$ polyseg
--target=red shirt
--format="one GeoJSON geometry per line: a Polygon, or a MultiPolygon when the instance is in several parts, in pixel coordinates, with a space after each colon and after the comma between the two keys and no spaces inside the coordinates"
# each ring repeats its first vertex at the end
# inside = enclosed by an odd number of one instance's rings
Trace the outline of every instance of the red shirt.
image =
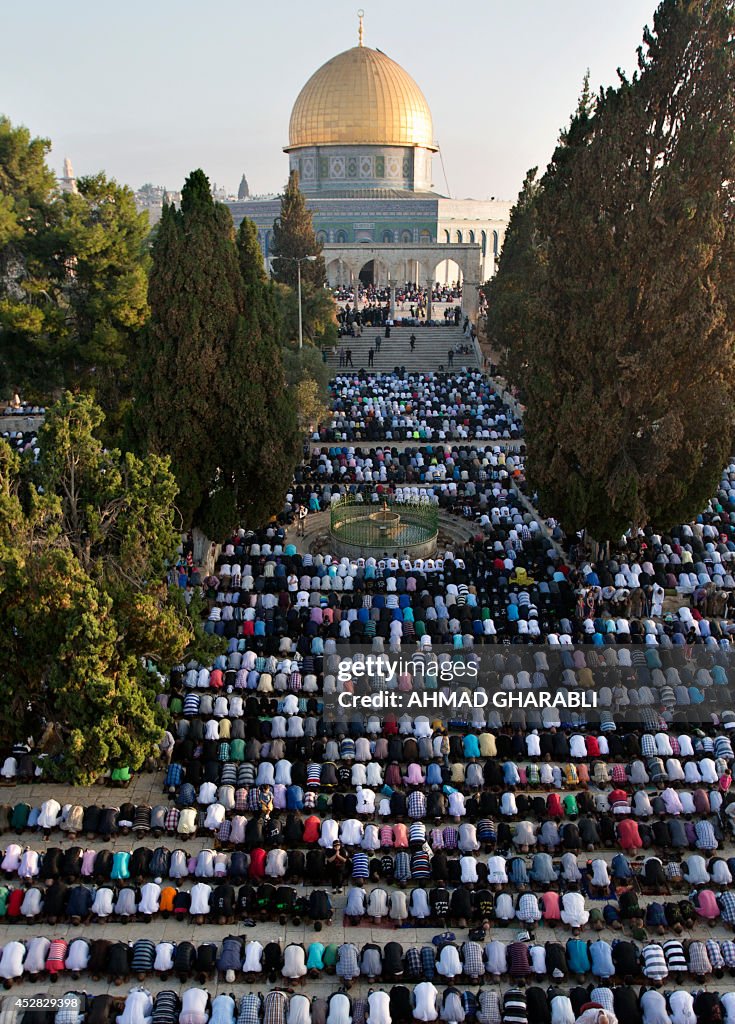
{"type": "Polygon", "coordinates": [[[588,757],[599,757],[600,755],[599,743],[597,738],[593,736],[586,736],[585,741],[588,757]]]}
{"type": "Polygon", "coordinates": [[[639,832],[637,822],[630,819],[625,819],[618,822],[619,842],[623,850],[629,850],[643,847],[639,832]]]}
{"type": "Polygon", "coordinates": [[[23,889],[14,889],[9,892],[7,907],[7,917],[16,917],[20,916],[20,912],[25,893],[23,889]]]}
{"type": "Polygon", "coordinates": [[[265,849],[257,847],[251,851],[251,856],[248,874],[251,879],[261,879],[265,877],[265,869],[266,853],[265,849]]]}
{"type": "Polygon", "coordinates": [[[318,816],[312,815],[306,819],[304,823],[303,840],[304,843],[311,844],[318,842],[321,834],[321,820],[318,816]]]}
{"type": "Polygon", "coordinates": [[[547,797],[547,812],[550,817],[563,817],[563,810],[560,798],[557,793],[550,793],[547,797]]]}

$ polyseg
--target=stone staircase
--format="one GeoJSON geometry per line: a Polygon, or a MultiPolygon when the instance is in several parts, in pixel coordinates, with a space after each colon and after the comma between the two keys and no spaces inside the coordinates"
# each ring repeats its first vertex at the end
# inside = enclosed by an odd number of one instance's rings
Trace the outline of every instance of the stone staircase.
{"type": "MultiPolygon", "coordinates": [[[[363,369],[373,373],[391,373],[396,366],[404,366],[407,372],[439,371],[440,367],[448,370],[448,350],[460,344],[470,344],[473,349],[469,355],[455,353],[453,367],[455,371],[462,368],[477,369],[481,365],[476,345],[464,337],[461,326],[448,326],[440,325],[427,327],[415,326],[399,326],[391,328],[391,338],[385,339],[383,328],[365,326],[361,337],[356,338],[344,337],[339,340],[337,347],[350,348],[352,352],[352,362],[355,370],[363,369]],[[381,350],[375,353],[373,366],[368,368],[368,350],[375,345],[375,339],[378,334],[381,338],[381,350]],[[410,351],[410,338],[413,333],[416,337],[415,351],[410,351]]],[[[339,373],[338,355],[329,352],[328,365],[332,374],[339,373]]]]}

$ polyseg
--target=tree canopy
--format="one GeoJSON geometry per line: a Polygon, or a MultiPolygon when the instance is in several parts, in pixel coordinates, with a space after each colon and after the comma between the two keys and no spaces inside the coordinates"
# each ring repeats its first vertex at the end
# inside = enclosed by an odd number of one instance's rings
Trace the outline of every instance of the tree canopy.
{"type": "Polygon", "coordinates": [[[735,18],[727,0],[662,0],[639,51],[637,73],[590,101],[585,94],[544,175],[538,182],[530,175],[512,215],[496,278],[487,285],[490,333],[527,405],[528,473],[545,507],[572,529],[587,527],[598,540],[615,539],[629,527],[650,523],[662,529],[693,515],[704,505],[730,452],[735,422],[735,342],[733,312],[733,183],[735,179],[735,97],[732,40],[735,18]]]}
{"type": "Polygon", "coordinates": [[[98,436],[103,413],[88,396],[76,397],[67,392],[49,411],[39,434],[40,458],[20,457],[0,439],[0,722],[6,739],[45,738],[36,753],[45,753],[44,775],[86,784],[106,768],[125,765],[137,770],[156,745],[165,724],[165,714],[157,703],[157,677],[145,667],[149,659],[165,668],[180,660],[193,635],[182,612],[169,601],[164,573],[177,548],[175,485],[167,460],[152,454],[143,459],[104,448],[98,436]]]}
{"type": "Polygon", "coordinates": [[[144,338],[136,417],[146,444],[169,455],[180,490],[178,502],[186,526],[195,523],[210,536],[222,536],[242,519],[256,527],[280,509],[299,449],[295,413],[285,387],[272,298],[262,270],[262,257],[251,224],[240,228],[237,244],[229,210],[213,200],[207,176],[199,169],[186,178],[180,210],[165,206],[155,239],[149,289],[151,319],[144,338]]]}
{"type": "Polygon", "coordinates": [[[317,239],[314,231],[312,217],[306,206],[305,200],[300,188],[298,172],[292,170],[282,197],[280,214],[274,223],[272,247],[272,271],[274,279],[293,288],[297,286],[297,265],[295,261],[309,255],[318,256],[316,261],[304,261],[301,265],[302,290],[307,294],[324,287],[326,276],[321,244],[317,239]]]}
{"type": "Polygon", "coordinates": [[[47,399],[62,388],[93,390],[107,411],[116,407],[127,393],[135,354],[136,333],[147,317],[146,289],[148,216],[137,213],[132,192],[101,174],[77,180],[78,193],[61,193],[45,161],[50,142],[31,138],[26,128],[12,126],[7,118],[0,117],[0,389],[18,388],[47,399]]]}

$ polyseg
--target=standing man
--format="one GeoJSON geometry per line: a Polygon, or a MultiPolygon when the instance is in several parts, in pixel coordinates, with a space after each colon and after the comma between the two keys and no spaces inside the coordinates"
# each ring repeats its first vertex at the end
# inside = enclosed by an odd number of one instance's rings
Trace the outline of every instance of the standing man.
{"type": "Polygon", "coordinates": [[[305,523],[308,513],[306,506],[302,503],[300,503],[297,512],[297,536],[304,536],[305,532],[305,523]]]}
{"type": "Polygon", "coordinates": [[[379,352],[381,347],[381,339],[380,335],[376,335],[375,342],[375,349],[378,353],[379,352]]]}
{"type": "Polygon", "coordinates": [[[412,334],[410,337],[410,350],[413,352],[415,348],[416,340],[416,336],[412,334]]]}
{"type": "Polygon", "coordinates": [[[352,357],[352,350],[348,347],[345,352],[345,367],[349,366],[354,368],[352,357]]]}
{"type": "Polygon", "coordinates": [[[372,347],[368,349],[368,367],[372,367],[373,365],[374,355],[374,351],[372,347]]]}

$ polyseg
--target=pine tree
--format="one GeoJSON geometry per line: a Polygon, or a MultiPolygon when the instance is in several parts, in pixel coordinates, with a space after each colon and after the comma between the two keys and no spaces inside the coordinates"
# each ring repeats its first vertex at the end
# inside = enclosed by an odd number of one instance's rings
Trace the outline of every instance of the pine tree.
{"type": "Polygon", "coordinates": [[[314,231],[312,217],[306,206],[303,194],[300,190],[298,172],[291,171],[281,202],[281,211],[273,226],[272,261],[272,273],[275,280],[295,288],[297,284],[297,266],[294,259],[312,255],[319,257],[314,262],[304,261],[301,265],[302,290],[305,296],[323,287],[326,280],[325,264],[321,255],[322,245],[317,239],[314,231]]]}
{"type": "Polygon", "coordinates": [[[136,334],[147,318],[147,217],[136,212],[132,191],[100,174],[78,180],[78,193],[60,193],[44,158],[51,143],[31,138],[26,128],[13,128],[7,118],[0,118],[0,390],[17,387],[46,401],[61,388],[93,390],[106,411],[114,410],[127,395],[136,348],[136,334]]]}
{"type": "Polygon", "coordinates": [[[735,60],[730,43],[735,17],[728,0],[662,0],[640,52],[638,73],[599,95],[592,112],[581,104],[528,208],[526,195],[513,217],[533,229],[516,231],[495,283],[494,335],[501,343],[519,349],[506,360],[527,404],[528,471],[545,507],[572,529],[587,527],[598,540],[615,539],[628,527],[650,524],[663,529],[697,513],[709,495],[730,452],[735,420],[735,353],[732,208],[735,177],[735,105],[732,85],[735,60]],[[515,269],[525,262],[530,270],[525,290],[515,269]],[[523,336],[519,339],[512,321],[515,308],[523,336]]]}
{"type": "Polygon", "coordinates": [[[61,198],[63,217],[57,232],[56,260],[74,268],[63,288],[69,334],[64,361],[64,379],[68,386],[93,392],[97,400],[106,411],[114,410],[129,393],[137,352],[137,335],[148,318],[147,283],[149,264],[148,239],[150,228],[146,213],[137,213],[133,191],[100,174],[78,179],[78,193],[65,193],[61,198]]]}
{"type": "Polygon", "coordinates": [[[88,396],[65,394],[49,411],[39,435],[40,459],[22,459],[0,438],[0,727],[7,740],[40,737],[48,726],[59,742],[58,755],[45,761],[44,775],[86,785],[108,767],[125,765],[138,770],[161,736],[166,718],[157,700],[156,679],[142,666],[150,658],[165,669],[181,659],[191,637],[184,614],[169,602],[165,576],[176,550],[175,482],[166,462],[153,454],[142,459],[105,447],[99,435],[103,414],[88,396]]]}

